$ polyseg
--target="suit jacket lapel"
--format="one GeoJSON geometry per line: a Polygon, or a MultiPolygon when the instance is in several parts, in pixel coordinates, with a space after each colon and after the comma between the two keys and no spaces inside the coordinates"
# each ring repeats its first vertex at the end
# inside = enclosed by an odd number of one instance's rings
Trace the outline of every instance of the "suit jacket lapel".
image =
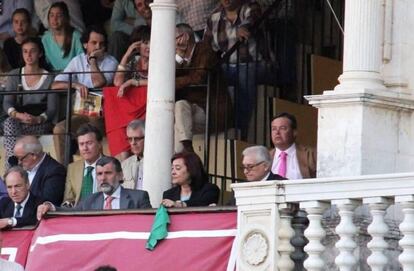
{"type": "Polygon", "coordinates": [[[83,159],[77,162],[74,167],[75,172],[74,183],[74,187],[76,198],[76,202],[79,202],[80,194],[83,180],[84,170],[84,161],[83,159]]]}
{"type": "Polygon", "coordinates": [[[129,195],[125,189],[121,187],[120,200],[120,209],[128,209],[130,201],[131,200],[129,195]]]}
{"type": "Polygon", "coordinates": [[[96,196],[95,200],[93,202],[92,200],[91,209],[94,210],[103,210],[104,202],[104,196],[102,192],[99,192],[96,196]]]}

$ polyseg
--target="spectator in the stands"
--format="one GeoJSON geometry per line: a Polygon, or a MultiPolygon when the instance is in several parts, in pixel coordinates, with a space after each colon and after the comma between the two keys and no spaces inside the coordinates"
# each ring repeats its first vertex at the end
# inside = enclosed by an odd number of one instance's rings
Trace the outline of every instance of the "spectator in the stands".
{"type": "Polygon", "coordinates": [[[204,169],[200,159],[194,152],[182,152],[174,155],[172,159],[172,183],[174,187],[166,191],[164,190],[162,204],[166,207],[183,207],[204,206],[208,206],[213,204],[217,204],[219,197],[220,190],[216,185],[209,182],[207,174],[204,169]]]}
{"type": "Polygon", "coordinates": [[[83,32],[85,29],[85,25],[83,19],[82,12],[79,0],[34,0],[34,6],[36,13],[40,20],[43,25],[46,29],[49,28],[48,16],[48,12],[52,4],[58,2],[64,2],[67,6],[69,11],[70,19],[70,24],[74,27],[80,32],[83,32]]]}
{"type": "Polygon", "coordinates": [[[187,24],[181,24],[176,25],[176,79],[175,83],[176,91],[174,138],[175,144],[175,152],[188,151],[193,151],[192,138],[194,133],[204,133],[206,116],[204,109],[206,102],[206,87],[195,87],[195,85],[200,85],[205,82],[208,69],[216,62],[216,57],[209,44],[204,42],[197,42],[196,44],[194,33],[191,27],[187,24]]]}
{"type": "Polygon", "coordinates": [[[96,162],[102,155],[102,134],[97,128],[89,124],[83,124],[77,131],[77,140],[81,159],[70,164],[68,166],[65,191],[64,196],[64,203],[75,206],[81,200],[89,195],[98,191],[98,186],[96,176],[96,162]]]}
{"type": "Polygon", "coordinates": [[[147,26],[139,26],[134,31],[132,37],[132,42],[117,68],[114,79],[114,85],[119,88],[109,88],[104,90],[104,96],[105,102],[104,106],[105,118],[105,126],[111,155],[115,156],[121,160],[126,159],[130,154],[130,145],[127,140],[125,133],[125,129],[129,122],[135,119],[144,119],[146,111],[147,89],[147,80],[150,49],[150,28],[147,26]]]}
{"type": "Polygon", "coordinates": [[[65,185],[65,180],[66,172],[65,168],[50,156],[43,151],[43,147],[37,137],[31,136],[25,136],[18,139],[14,150],[14,154],[20,166],[21,166],[27,171],[30,184],[30,192],[40,199],[53,202],[55,204],[60,205],[62,202],[65,185]]]}
{"type": "Polygon", "coordinates": [[[142,25],[150,25],[151,19],[152,14],[149,5],[152,1],[148,0],[116,0],[112,11],[111,22],[112,38],[108,50],[113,56],[119,60],[121,59],[128,47],[131,35],[135,27],[142,25]]]}
{"type": "Polygon", "coordinates": [[[80,201],[78,205],[73,208],[66,208],[58,207],[47,201],[38,207],[37,214],[38,219],[39,219],[50,210],[69,211],[107,210],[128,209],[151,208],[148,192],[141,190],[135,190],[123,188],[120,184],[122,180],[122,168],[120,162],[115,158],[107,156],[103,156],[96,163],[96,177],[98,181],[99,191],[89,195],[80,201]]]}
{"type": "MultiPolygon", "coordinates": [[[[8,78],[7,74],[11,69],[10,65],[4,52],[0,46],[0,90],[4,90],[8,78]]],[[[4,110],[2,104],[3,106],[4,95],[0,95],[0,107],[1,105],[0,112],[0,135],[4,135],[3,126],[4,120],[7,119],[8,115],[4,110]]]]}
{"type": "Polygon", "coordinates": [[[12,22],[12,18],[11,16],[16,9],[20,8],[24,8],[30,12],[28,13],[33,13],[33,0],[6,1],[5,2],[4,0],[0,2],[2,3],[0,13],[0,43],[2,44],[5,40],[14,35],[13,33],[12,22]]]}
{"type": "Polygon", "coordinates": [[[22,42],[28,38],[30,34],[31,18],[30,14],[27,10],[23,8],[19,8],[14,11],[12,15],[12,19],[13,31],[15,35],[14,37],[11,37],[6,40],[3,47],[9,63],[13,69],[15,69],[23,66],[24,62],[22,58],[21,47],[22,42]]]}
{"type": "Polygon", "coordinates": [[[206,24],[207,19],[217,5],[218,0],[181,0],[177,2],[177,7],[180,14],[182,15],[184,22],[191,26],[195,33],[198,39],[202,39],[206,24]]]}
{"type": "Polygon", "coordinates": [[[213,50],[223,55],[227,52],[240,40],[242,42],[237,50],[229,56],[228,63],[223,63],[222,68],[227,80],[227,84],[232,87],[229,91],[236,109],[235,116],[235,124],[236,128],[240,129],[242,139],[247,140],[248,125],[252,111],[255,106],[256,94],[256,82],[263,72],[264,66],[261,65],[261,56],[256,49],[256,41],[249,28],[253,25],[254,18],[251,14],[251,9],[248,3],[245,3],[241,0],[220,0],[220,6],[208,19],[204,39],[212,45],[213,50]]]}
{"type": "MultiPolygon", "coordinates": [[[[286,178],[279,175],[271,172],[272,159],[267,148],[263,146],[257,146],[259,145],[245,148],[242,153],[242,164],[241,168],[248,182],[261,181],[286,180],[286,178]]],[[[227,205],[235,205],[235,198],[233,192],[227,205]]]]}
{"type": "Polygon", "coordinates": [[[31,225],[35,225],[37,222],[36,216],[37,206],[42,202],[30,192],[30,183],[28,178],[28,174],[22,167],[16,166],[9,169],[5,174],[5,183],[9,197],[2,198],[0,201],[0,229],[8,228],[21,227],[31,225]]]}
{"type": "MultiPolygon", "coordinates": [[[[7,158],[13,155],[13,150],[17,136],[30,134],[39,135],[52,131],[52,122],[55,115],[57,104],[57,94],[43,94],[17,95],[7,95],[4,97],[3,106],[4,111],[8,113],[9,117],[4,121],[4,131],[5,137],[4,142],[7,158]]],[[[39,38],[29,38],[22,42],[22,55],[24,62],[24,66],[20,68],[12,70],[9,75],[6,85],[6,90],[11,91],[25,91],[44,90],[48,89],[53,81],[53,76],[44,69],[44,53],[42,44],[39,38]]]]}
{"type": "Polygon", "coordinates": [[[70,61],[76,56],[82,53],[83,51],[82,45],[80,39],[81,34],[70,25],[70,18],[68,6],[63,2],[56,2],[51,5],[48,14],[48,21],[49,29],[42,35],[42,42],[45,48],[46,58],[48,62],[54,70],[64,70],[70,61]]]}
{"type": "MultiPolygon", "coordinates": [[[[67,89],[69,86],[69,73],[72,73],[72,83],[71,87],[80,92],[81,97],[85,98],[88,96],[89,88],[100,88],[112,84],[113,78],[113,72],[104,72],[107,71],[115,71],[118,64],[115,58],[106,53],[107,36],[105,30],[100,26],[89,26],[82,35],[82,41],[85,52],[73,58],[64,71],[67,74],[60,74],[56,76],[55,81],[52,85],[52,89],[67,89]],[[85,73],[78,73],[76,72],[87,72],[85,73]]],[[[53,132],[56,152],[59,162],[64,160],[64,139],[66,121],[60,121],[55,127],[53,132]]],[[[73,115],[71,121],[71,132],[74,133],[83,123],[91,123],[97,127],[104,133],[102,117],[91,117],[83,115],[73,115]]]]}
{"type": "Polygon", "coordinates": [[[126,129],[126,133],[127,139],[130,145],[131,151],[133,155],[128,158],[122,162],[122,166],[124,178],[123,187],[133,189],[142,189],[143,185],[143,165],[144,161],[143,156],[144,151],[145,133],[145,122],[141,120],[132,120],[128,125],[126,129]]]}
{"type": "Polygon", "coordinates": [[[272,142],[275,148],[271,150],[270,154],[273,160],[272,168],[272,172],[280,175],[289,179],[316,178],[316,153],[314,149],[308,146],[304,146],[296,143],[297,131],[297,121],[294,115],[284,112],[277,115],[271,122],[271,136],[272,142]]]}

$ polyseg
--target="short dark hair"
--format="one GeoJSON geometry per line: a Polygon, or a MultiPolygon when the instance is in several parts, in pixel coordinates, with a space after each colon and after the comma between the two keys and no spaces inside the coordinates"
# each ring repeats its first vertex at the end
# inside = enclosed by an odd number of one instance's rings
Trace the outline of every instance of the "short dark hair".
{"type": "Polygon", "coordinates": [[[10,18],[14,19],[12,18],[17,14],[23,14],[26,18],[29,24],[31,24],[31,16],[28,10],[24,8],[19,8],[13,11],[15,12],[12,13],[12,17],[10,18]]]}
{"type": "Polygon", "coordinates": [[[110,156],[101,156],[103,157],[99,158],[96,164],[96,166],[104,166],[110,163],[114,165],[115,167],[115,171],[119,173],[120,172],[122,172],[122,168],[121,164],[118,159],[115,158],[110,156]]]}
{"type": "Polygon", "coordinates": [[[286,112],[281,112],[283,113],[280,113],[273,118],[272,121],[278,118],[286,118],[290,121],[290,125],[292,129],[296,130],[297,128],[297,121],[295,116],[291,114],[286,112]]]}
{"type": "Polygon", "coordinates": [[[78,129],[76,135],[77,139],[80,135],[81,136],[85,135],[89,133],[94,133],[96,138],[98,142],[102,142],[103,138],[102,134],[97,127],[94,126],[88,123],[81,125],[78,129]]]}
{"type": "Polygon", "coordinates": [[[104,42],[106,49],[107,47],[107,43],[108,39],[107,38],[107,34],[105,30],[102,26],[98,25],[89,25],[82,34],[80,39],[82,44],[87,43],[89,43],[88,42],[90,38],[90,34],[93,32],[100,34],[104,36],[104,42]]]}
{"type": "Polygon", "coordinates": [[[190,181],[190,186],[193,192],[201,188],[204,184],[208,182],[208,176],[204,169],[202,162],[198,155],[192,152],[184,152],[186,151],[174,154],[171,160],[171,162],[172,162],[177,159],[183,159],[188,171],[191,182],[190,181]]]}
{"type": "Polygon", "coordinates": [[[6,172],[4,176],[4,182],[6,185],[6,179],[9,174],[13,172],[18,172],[20,175],[24,180],[27,185],[29,183],[28,174],[26,170],[25,170],[20,166],[14,166],[10,168],[6,171],[6,172]]]}

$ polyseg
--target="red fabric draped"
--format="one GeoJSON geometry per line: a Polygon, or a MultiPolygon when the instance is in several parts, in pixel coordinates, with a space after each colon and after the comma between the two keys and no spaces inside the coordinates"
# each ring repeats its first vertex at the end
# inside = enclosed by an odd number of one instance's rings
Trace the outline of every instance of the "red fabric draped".
{"type": "Polygon", "coordinates": [[[145,119],[147,96],[147,86],[142,86],[138,87],[132,87],[127,90],[123,97],[117,97],[118,87],[107,87],[103,88],[104,102],[104,115],[107,139],[108,141],[110,153],[114,156],[124,151],[128,151],[130,148],[127,138],[125,129],[129,122],[135,119],[145,119]]]}

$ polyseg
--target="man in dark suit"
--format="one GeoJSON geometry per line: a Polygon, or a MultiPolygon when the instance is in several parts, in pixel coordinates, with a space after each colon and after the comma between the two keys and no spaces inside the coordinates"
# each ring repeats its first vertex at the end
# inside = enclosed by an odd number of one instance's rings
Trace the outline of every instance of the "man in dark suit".
{"type": "MultiPolygon", "coordinates": [[[[245,175],[248,182],[259,181],[286,180],[287,179],[277,174],[271,172],[272,159],[267,148],[263,146],[252,146],[243,150],[242,155],[243,156],[241,169],[242,169],[245,175]]],[[[235,205],[234,193],[233,192],[227,205],[235,205]]]]}
{"type": "Polygon", "coordinates": [[[14,148],[14,153],[21,167],[27,171],[30,184],[30,191],[37,197],[45,201],[49,201],[59,206],[62,203],[65,184],[66,169],[49,155],[43,152],[43,147],[37,138],[33,136],[25,136],[18,139],[14,148]]]}
{"type": "Polygon", "coordinates": [[[21,227],[29,225],[34,225],[37,223],[36,214],[37,207],[40,203],[39,199],[34,196],[29,190],[30,186],[27,172],[22,167],[16,166],[8,170],[5,175],[5,181],[9,197],[2,198],[0,201],[0,229],[16,227],[21,227]]]}
{"type": "Polygon", "coordinates": [[[148,192],[141,190],[136,190],[126,189],[121,186],[120,182],[123,178],[121,163],[113,157],[103,156],[96,162],[96,171],[98,184],[101,192],[94,193],[81,200],[75,208],[56,207],[48,201],[39,206],[37,213],[38,219],[39,219],[50,210],[67,211],[71,210],[74,211],[101,210],[128,209],[151,208],[148,192]]]}

